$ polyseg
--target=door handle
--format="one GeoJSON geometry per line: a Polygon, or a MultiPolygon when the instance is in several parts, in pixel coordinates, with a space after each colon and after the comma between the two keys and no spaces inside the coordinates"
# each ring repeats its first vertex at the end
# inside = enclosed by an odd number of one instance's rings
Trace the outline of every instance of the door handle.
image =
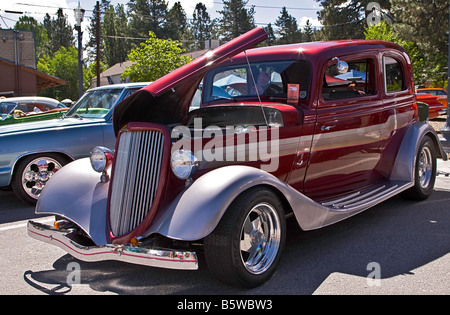
{"type": "Polygon", "coordinates": [[[321,126],[320,130],[323,131],[328,131],[336,127],[336,125],[324,126],[325,125],[321,126]]]}

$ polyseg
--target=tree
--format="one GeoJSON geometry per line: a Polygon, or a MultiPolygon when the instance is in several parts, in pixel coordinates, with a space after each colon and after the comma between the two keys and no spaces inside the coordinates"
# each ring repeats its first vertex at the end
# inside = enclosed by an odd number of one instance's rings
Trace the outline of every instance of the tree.
{"type": "Polygon", "coordinates": [[[165,27],[166,38],[170,38],[176,40],[180,40],[185,32],[187,28],[187,19],[186,14],[180,2],[179,1],[174,4],[172,8],[168,11],[166,20],[165,27]]]}
{"type": "Polygon", "coordinates": [[[217,11],[223,16],[219,20],[219,28],[221,33],[223,37],[221,38],[225,41],[228,41],[241,35],[254,28],[255,26],[254,15],[255,13],[254,6],[251,6],[248,10],[246,7],[248,1],[242,0],[222,0],[224,5],[222,11],[217,11]]]}
{"type": "Polygon", "coordinates": [[[37,68],[40,72],[46,73],[65,80],[68,83],[65,85],[49,88],[39,93],[42,96],[50,97],[61,100],[61,99],[68,98],[74,100],[78,99],[78,77],[77,73],[78,65],[78,51],[73,47],[65,47],[61,46],[59,50],[56,51],[52,57],[47,55],[38,61],[37,68]]]}
{"type": "Polygon", "coordinates": [[[131,46],[125,37],[128,35],[127,22],[127,18],[122,4],[118,4],[115,8],[111,5],[105,10],[102,26],[103,51],[102,52],[104,62],[110,67],[117,63],[125,61],[130,50],[131,46]]]}
{"type": "Polygon", "coordinates": [[[211,38],[212,24],[210,16],[207,11],[206,6],[202,3],[197,3],[193,13],[193,19],[191,25],[192,32],[195,40],[201,45],[200,48],[203,49],[203,44],[206,40],[211,38]]]}
{"type": "Polygon", "coordinates": [[[301,32],[298,28],[298,26],[296,18],[290,15],[285,6],[280,13],[281,14],[278,18],[275,24],[279,29],[278,33],[279,35],[278,44],[285,44],[298,43],[302,41],[302,36],[301,32]]]}
{"type": "Polygon", "coordinates": [[[147,37],[148,32],[151,31],[159,38],[167,38],[167,37],[164,31],[167,15],[167,2],[163,0],[130,0],[127,4],[128,8],[129,26],[132,37],[142,38],[147,37]]]}
{"type": "MultiPolygon", "coordinates": [[[[323,27],[319,33],[320,40],[356,39],[364,39],[364,31],[367,25],[366,16],[368,5],[373,0],[364,0],[360,1],[356,0],[317,0],[315,1],[320,2],[323,8],[318,14],[319,21],[323,24],[323,27]]],[[[388,13],[391,7],[390,0],[376,0],[382,10],[388,13]]]]}
{"type": "Polygon", "coordinates": [[[275,45],[277,40],[275,34],[275,33],[272,27],[271,23],[269,23],[266,28],[265,26],[264,29],[268,36],[267,41],[268,46],[270,46],[275,45]]]}
{"type": "Polygon", "coordinates": [[[448,47],[449,4],[448,0],[419,1],[391,0],[392,6],[391,10],[395,20],[393,28],[404,40],[415,42],[424,61],[423,79],[427,82],[432,82],[435,87],[444,87],[447,79],[448,47]]]}
{"type": "Polygon", "coordinates": [[[188,57],[179,55],[185,51],[179,41],[158,39],[154,33],[150,31],[149,34],[149,39],[139,45],[141,46],[132,50],[129,55],[129,59],[132,63],[132,65],[126,69],[122,75],[122,79],[126,80],[127,76],[131,81],[137,82],[148,81],[153,81],[169,73],[192,60],[188,57]]]}
{"type": "Polygon", "coordinates": [[[305,42],[309,42],[313,41],[314,33],[315,33],[315,29],[313,29],[312,24],[311,24],[309,19],[308,19],[304,28],[303,29],[303,41],[305,42]]]}
{"type": "Polygon", "coordinates": [[[28,16],[21,16],[16,24],[15,23],[14,29],[19,30],[24,30],[33,31],[35,40],[36,50],[36,59],[38,60],[45,55],[49,53],[49,40],[46,29],[43,24],[37,22],[37,20],[32,17],[28,16]]]}
{"type": "Polygon", "coordinates": [[[398,33],[393,30],[393,27],[384,21],[380,21],[380,22],[367,28],[365,32],[365,39],[370,40],[380,40],[397,43],[398,44],[407,50],[409,56],[410,56],[413,68],[415,83],[423,83],[424,77],[423,78],[424,66],[424,60],[420,56],[419,52],[416,45],[413,42],[402,39],[398,33]]]}
{"type": "Polygon", "coordinates": [[[75,42],[72,28],[68,22],[67,15],[63,15],[63,11],[60,7],[57,11],[57,15],[56,19],[51,19],[48,13],[46,15],[43,22],[44,26],[47,31],[48,36],[49,40],[49,46],[48,48],[51,55],[57,51],[62,47],[73,47],[75,42]]]}

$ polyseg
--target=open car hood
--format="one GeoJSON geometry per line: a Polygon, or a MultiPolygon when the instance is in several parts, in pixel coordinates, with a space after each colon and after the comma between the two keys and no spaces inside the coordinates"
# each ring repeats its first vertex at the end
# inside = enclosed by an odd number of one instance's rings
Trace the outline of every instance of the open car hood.
{"type": "Polygon", "coordinates": [[[129,122],[149,122],[163,124],[169,124],[180,123],[188,112],[191,101],[200,82],[207,71],[217,66],[224,61],[248,49],[253,47],[267,38],[267,35],[262,28],[256,28],[209,52],[202,56],[159,79],[135,93],[121,102],[115,107],[113,118],[114,129],[116,136],[120,128],[129,122]]]}

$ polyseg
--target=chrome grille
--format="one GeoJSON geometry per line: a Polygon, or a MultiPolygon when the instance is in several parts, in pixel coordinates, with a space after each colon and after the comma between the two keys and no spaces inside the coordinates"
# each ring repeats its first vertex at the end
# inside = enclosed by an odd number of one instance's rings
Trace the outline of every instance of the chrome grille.
{"type": "Polygon", "coordinates": [[[125,132],[121,134],[118,147],[112,181],[110,207],[110,220],[112,233],[116,236],[120,236],[132,231],[142,222],[148,213],[153,203],[158,186],[163,154],[164,140],[163,133],[158,131],[137,131],[135,132],[125,132]]]}

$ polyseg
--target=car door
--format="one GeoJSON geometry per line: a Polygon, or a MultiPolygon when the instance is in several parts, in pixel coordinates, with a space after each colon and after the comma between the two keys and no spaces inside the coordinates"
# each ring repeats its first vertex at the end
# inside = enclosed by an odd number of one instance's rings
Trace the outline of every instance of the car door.
{"type": "Polygon", "coordinates": [[[375,56],[361,54],[350,57],[343,56],[338,59],[348,62],[348,72],[344,73],[337,72],[335,58],[328,60],[325,64],[322,71],[322,79],[323,85],[320,93],[316,112],[317,116],[314,132],[309,165],[306,173],[304,187],[306,195],[315,200],[320,200],[332,196],[348,193],[382,180],[376,169],[379,162],[383,148],[383,141],[382,130],[387,118],[376,82],[377,78],[376,71],[379,62],[375,56]]]}
{"type": "Polygon", "coordinates": [[[389,113],[389,119],[384,130],[385,146],[381,163],[384,167],[379,170],[384,176],[388,177],[392,169],[400,144],[407,129],[415,118],[416,112],[416,102],[413,89],[409,88],[413,85],[413,78],[407,75],[407,70],[408,62],[404,54],[389,50],[380,55],[381,76],[382,80],[381,86],[383,102],[385,111],[389,113]]]}

